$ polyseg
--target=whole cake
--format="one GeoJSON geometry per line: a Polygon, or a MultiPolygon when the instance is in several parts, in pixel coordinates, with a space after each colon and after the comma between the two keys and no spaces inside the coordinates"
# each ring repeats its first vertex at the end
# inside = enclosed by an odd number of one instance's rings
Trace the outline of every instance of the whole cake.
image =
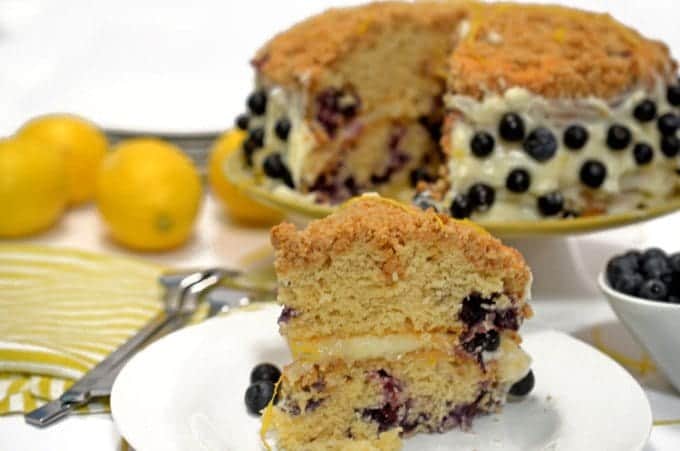
{"type": "Polygon", "coordinates": [[[245,163],[274,190],[307,197],[310,202],[335,204],[364,191],[375,191],[399,199],[412,198],[417,186],[417,204],[433,206],[457,218],[494,219],[530,219],[602,214],[643,208],[678,193],[678,174],[680,91],[675,64],[665,45],[645,38],[606,15],[553,6],[451,2],[386,2],[329,11],[300,23],[269,41],[254,57],[257,90],[247,98],[249,113],[238,118],[238,125],[250,131],[243,150],[245,163]]]}
{"type": "Polygon", "coordinates": [[[282,224],[272,229],[272,242],[275,247],[279,302],[284,306],[279,320],[280,330],[288,342],[295,360],[284,369],[278,388],[278,403],[265,414],[265,430],[270,426],[276,431],[278,449],[293,450],[399,449],[399,436],[421,432],[442,432],[455,427],[467,428],[475,416],[500,409],[511,386],[529,374],[530,359],[520,347],[519,327],[532,312],[527,302],[530,292],[531,274],[521,255],[471,223],[396,203],[373,195],[364,195],[342,207],[338,213],[312,223],[300,232],[292,224],[282,224]]]}

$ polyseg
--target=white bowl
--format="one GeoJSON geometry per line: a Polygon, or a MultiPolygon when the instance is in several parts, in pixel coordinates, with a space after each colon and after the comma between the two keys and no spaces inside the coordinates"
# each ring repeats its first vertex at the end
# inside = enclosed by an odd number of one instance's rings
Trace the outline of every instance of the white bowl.
{"type": "Polygon", "coordinates": [[[680,304],[674,304],[649,300],[624,294],[613,289],[609,284],[604,272],[599,275],[598,282],[601,289],[607,297],[612,308],[625,326],[637,340],[649,353],[675,388],[680,392],[680,304]]]}

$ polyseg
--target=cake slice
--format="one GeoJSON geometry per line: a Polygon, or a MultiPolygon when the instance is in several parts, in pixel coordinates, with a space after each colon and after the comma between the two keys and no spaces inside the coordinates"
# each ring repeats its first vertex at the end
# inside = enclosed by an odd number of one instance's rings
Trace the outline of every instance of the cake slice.
{"type": "Polygon", "coordinates": [[[521,255],[475,225],[366,194],[347,204],[338,213],[314,222],[301,232],[288,223],[272,229],[272,242],[276,250],[276,269],[279,283],[278,300],[284,307],[279,321],[280,331],[288,341],[295,361],[285,368],[279,385],[278,402],[271,413],[279,450],[331,449],[329,443],[366,443],[367,449],[399,449],[395,436],[422,432],[442,432],[455,427],[468,428],[476,415],[499,410],[510,387],[529,372],[530,359],[520,348],[519,327],[532,312],[527,300],[530,294],[531,274],[521,255]]]}

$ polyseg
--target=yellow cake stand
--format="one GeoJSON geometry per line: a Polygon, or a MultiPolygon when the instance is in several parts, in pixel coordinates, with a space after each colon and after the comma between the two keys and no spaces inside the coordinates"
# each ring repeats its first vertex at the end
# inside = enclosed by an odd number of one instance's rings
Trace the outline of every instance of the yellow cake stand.
{"type": "MultiPolygon", "coordinates": [[[[563,219],[527,221],[478,221],[477,223],[495,235],[505,237],[525,237],[539,235],[548,235],[559,236],[599,231],[641,222],[672,213],[680,209],[680,195],[657,205],[622,213],[567,219],[563,219]]],[[[334,212],[338,207],[326,205],[316,204],[302,197],[271,190],[267,187],[243,164],[240,153],[236,152],[227,159],[225,168],[228,178],[246,194],[256,200],[295,216],[308,219],[322,218],[334,212]]]]}

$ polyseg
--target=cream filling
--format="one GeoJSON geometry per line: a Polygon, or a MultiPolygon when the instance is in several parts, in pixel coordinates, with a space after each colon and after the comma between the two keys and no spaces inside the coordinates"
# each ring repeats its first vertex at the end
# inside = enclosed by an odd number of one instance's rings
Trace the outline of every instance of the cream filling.
{"type": "MultiPolygon", "coordinates": [[[[382,336],[358,336],[340,339],[336,338],[329,338],[301,341],[290,341],[289,345],[294,358],[315,362],[336,359],[348,361],[356,361],[380,358],[390,360],[396,360],[411,352],[419,352],[436,351],[454,355],[456,347],[449,334],[393,334],[382,336]]],[[[496,362],[498,380],[502,383],[513,383],[524,377],[530,368],[531,359],[514,340],[502,336],[499,348],[493,352],[483,352],[482,357],[485,363],[496,362]]]]}
{"type": "Polygon", "coordinates": [[[454,345],[447,334],[392,334],[381,336],[374,336],[370,335],[345,338],[327,338],[294,342],[288,342],[295,359],[300,358],[314,360],[341,359],[348,361],[355,361],[376,358],[397,359],[407,353],[416,351],[452,349],[454,345]]]}
{"type": "Polygon", "coordinates": [[[262,173],[262,162],[267,155],[276,152],[280,152],[290,172],[296,187],[301,186],[304,170],[304,166],[309,154],[316,145],[316,141],[304,116],[305,106],[304,95],[291,93],[280,87],[274,87],[267,91],[268,100],[266,113],[262,116],[253,116],[249,125],[249,129],[263,127],[265,131],[265,146],[254,153],[254,172],[262,173]],[[291,124],[290,132],[286,141],[281,140],[275,133],[275,128],[277,121],[282,118],[288,118],[291,124]]]}
{"type": "Polygon", "coordinates": [[[634,118],[633,111],[638,103],[647,98],[655,100],[658,116],[675,110],[666,100],[664,83],[659,83],[651,90],[638,89],[610,105],[598,98],[571,100],[549,100],[521,88],[511,88],[501,95],[488,95],[481,101],[463,95],[448,95],[445,99],[446,106],[463,114],[462,120],[457,121],[449,137],[451,149],[448,166],[451,189],[445,200],[447,205],[457,193],[464,193],[472,184],[482,182],[496,188],[496,204],[483,216],[487,219],[515,217],[528,219],[537,218],[536,197],[557,190],[578,206],[582,204],[579,172],[584,160],[595,159],[606,165],[607,175],[604,184],[596,191],[619,196],[614,204],[609,206],[610,211],[632,209],[644,197],[664,198],[679,185],[675,171],[678,166],[678,158],[668,158],[658,149],[661,136],[655,120],[643,124],[634,118]],[[554,132],[558,145],[557,152],[551,160],[542,163],[533,159],[523,150],[521,142],[513,143],[504,142],[497,134],[498,123],[504,113],[515,112],[522,116],[527,134],[540,125],[554,132]],[[631,131],[633,138],[629,147],[621,151],[611,151],[605,143],[609,126],[614,123],[624,124],[631,131]],[[565,128],[572,124],[580,124],[588,130],[589,138],[585,147],[575,152],[564,147],[562,136],[565,128]],[[505,189],[505,181],[511,170],[520,167],[528,170],[531,176],[531,186],[526,194],[514,194],[505,189]],[[485,130],[495,137],[494,153],[485,158],[478,158],[471,153],[470,141],[477,130],[485,130]],[[648,166],[637,166],[631,148],[638,142],[648,143],[654,150],[654,159],[648,166]]]}

